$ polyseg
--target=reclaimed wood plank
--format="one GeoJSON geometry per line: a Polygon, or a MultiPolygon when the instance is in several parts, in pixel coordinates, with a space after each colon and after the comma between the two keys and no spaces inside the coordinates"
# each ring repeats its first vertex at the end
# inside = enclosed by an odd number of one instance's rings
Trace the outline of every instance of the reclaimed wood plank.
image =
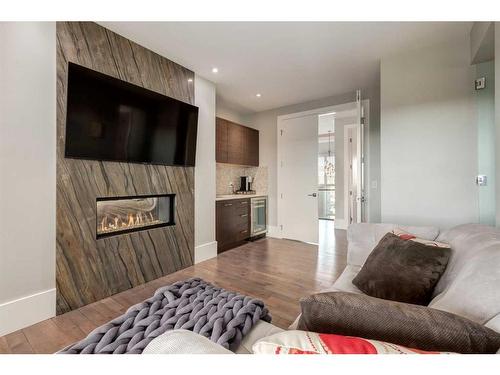
{"type": "Polygon", "coordinates": [[[10,353],[34,354],[35,352],[29,342],[22,329],[14,332],[3,337],[10,353]]]}

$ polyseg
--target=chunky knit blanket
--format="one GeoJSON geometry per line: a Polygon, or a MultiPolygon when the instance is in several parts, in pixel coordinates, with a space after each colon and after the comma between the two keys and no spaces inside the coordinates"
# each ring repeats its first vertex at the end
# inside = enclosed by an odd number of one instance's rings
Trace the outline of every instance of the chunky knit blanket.
{"type": "Polygon", "coordinates": [[[151,298],[128,309],[126,313],[95,329],[84,339],[63,349],[58,353],[73,354],[120,354],[125,353],[140,354],[151,341],[168,330],[179,329],[187,329],[204,336],[228,349],[234,349],[238,346],[242,339],[260,319],[270,322],[271,316],[262,301],[214,286],[199,278],[193,278],[188,280],[175,283],[158,289],[151,298]]]}

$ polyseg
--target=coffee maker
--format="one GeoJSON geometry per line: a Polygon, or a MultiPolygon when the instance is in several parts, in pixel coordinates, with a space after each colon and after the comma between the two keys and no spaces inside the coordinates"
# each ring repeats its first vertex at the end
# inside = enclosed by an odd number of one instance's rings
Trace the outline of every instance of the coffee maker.
{"type": "Polygon", "coordinates": [[[237,192],[237,193],[242,194],[253,194],[254,192],[251,188],[251,187],[253,180],[251,176],[240,176],[240,188],[237,192]]]}

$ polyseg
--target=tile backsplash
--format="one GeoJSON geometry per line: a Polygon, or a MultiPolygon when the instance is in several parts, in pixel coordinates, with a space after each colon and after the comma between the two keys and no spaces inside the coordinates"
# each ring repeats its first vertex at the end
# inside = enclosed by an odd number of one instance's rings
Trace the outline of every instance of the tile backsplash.
{"type": "Polygon", "coordinates": [[[230,182],[234,183],[235,190],[238,190],[240,186],[240,176],[250,176],[253,178],[252,189],[256,191],[259,194],[267,194],[268,184],[268,172],[267,167],[250,167],[226,164],[217,163],[216,168],[216,195],[222,195],[231,194],[230,182]]]}

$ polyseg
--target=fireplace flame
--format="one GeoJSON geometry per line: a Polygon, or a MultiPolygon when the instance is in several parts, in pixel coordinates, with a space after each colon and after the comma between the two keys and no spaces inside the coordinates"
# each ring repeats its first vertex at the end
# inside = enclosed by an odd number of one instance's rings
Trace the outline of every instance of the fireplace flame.
{"type": "Polygon", "coordinates": [[[98,228],[100,233],[106,233],[125,230],[133,228],[142,227],[153,225],[162,222],[158,219],[156,219],[151,211],[147,212],[139,212],[129,213],[124,216],[116,214],[117,215],[106,214],[102,219],[98,228]]]}

